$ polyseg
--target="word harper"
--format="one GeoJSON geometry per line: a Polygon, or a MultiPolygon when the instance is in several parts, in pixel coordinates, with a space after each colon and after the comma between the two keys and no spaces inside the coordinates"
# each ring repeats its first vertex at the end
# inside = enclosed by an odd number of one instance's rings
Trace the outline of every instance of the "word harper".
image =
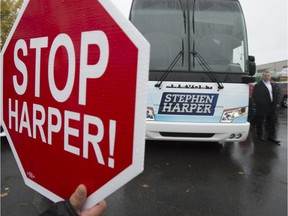
{"type": "Polygon", "coordinates": [[[113,157],[114,153],[116,130],[116,120],[110,120],[104,123],[99,117],[85,114],[81,114],[73,111],[65,110],[63,114],[59,109],[52,107],[45,107],[39,104],[23,102],[16,100],[12,100],[10,97],[9,102],[9,110],[8,125],[10,129],[34,139],[39,139],[37,136],[40,136],[40,139],[39,144],[45,144],[52,145],[53,141],[53,138],[57,138],[59,143],[63,143],[63,150],[78,156],[81,156],[88,159],[90,145],[92,146],[98,163],[104,165],[106,164],[104,159],[100,145],[103,140],[104,135],[109,136],[110,157],[108,159],[108,166],[114,169],[114,159],[113,157]],[[83,143],[82,148],[72,145],[69,140],[72,138],[79,139],[79,137],[83,138],[76,143],[83,143]],[[90,129],[92,127],[97,128],[97,133],[92,133],[90,129]],[[109,124],[109,131],[104,130],[104,124],[109,124]],[[73,122],[78,122],[79,128],[76,127],[71,124],[73,122]],[[63,133],[63,136],[59,135],[59,132],[63,133]],[[82,131],[81,137],[79,136],[82,131]]]}

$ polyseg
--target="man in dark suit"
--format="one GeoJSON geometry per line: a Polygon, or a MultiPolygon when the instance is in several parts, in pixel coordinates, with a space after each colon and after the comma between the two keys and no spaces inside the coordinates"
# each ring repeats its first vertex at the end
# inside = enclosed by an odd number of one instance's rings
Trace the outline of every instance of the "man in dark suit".
{"type": "Polygon", "coordinates": [[[276,93],[274,83],[273,85],[270,81],[271,79],[271,75],[269,71],[265,71],[262,75],[262,81],[261,81],[254,86],[252,97],[256,106],[256,116],[255,114],[256,124],[257,136],[258,140],[265,141],[263,138],[263,124],[264,120],[266,120],[265,125],[267,126],[268,134],[268,141],[269,141],[275,144],[280,145],[280,141],[279,141],[275,139],[276,133],[276,110],[277,106],[279,106],[276,93]]]}

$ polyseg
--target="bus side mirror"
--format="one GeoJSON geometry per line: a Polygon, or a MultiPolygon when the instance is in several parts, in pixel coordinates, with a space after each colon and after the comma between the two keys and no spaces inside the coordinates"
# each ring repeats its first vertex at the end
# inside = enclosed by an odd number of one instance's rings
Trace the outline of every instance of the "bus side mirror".
{"type": "Polygon", "coordinates": [[[248,56],[248,61],[249,61],[248,65],[249,69],[249,74],[250,76],[254,76],[256,72],[256,70],[255,57],[253,56],[248,56]]]}

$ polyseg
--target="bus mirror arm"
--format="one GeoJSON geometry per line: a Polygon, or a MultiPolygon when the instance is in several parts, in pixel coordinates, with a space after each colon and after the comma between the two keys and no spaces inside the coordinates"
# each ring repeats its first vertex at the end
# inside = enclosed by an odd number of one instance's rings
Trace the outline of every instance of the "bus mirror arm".
{"type": "Polygon", "coordinates": [[[249,70],[249,74],[250,76],[254,76],[256,72],[256,70],[255,57],[253,56],[248,56],[248,59],[249,63],[248,61],[249,70]]]}
{"type": "Polygon", "coordinates": [[[245,75],[243,76],[242,77],[242,82],[247,84],[252,83],[254,83],[256,79],[256,78],[251,76],[245,75]]]}

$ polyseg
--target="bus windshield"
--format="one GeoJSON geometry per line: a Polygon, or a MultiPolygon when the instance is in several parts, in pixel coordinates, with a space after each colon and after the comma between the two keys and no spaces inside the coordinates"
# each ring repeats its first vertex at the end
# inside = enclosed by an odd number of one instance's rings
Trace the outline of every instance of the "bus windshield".
{"type": "Polygon", "coordinates": [[[150,70],[155,71],[166,70],[168,67],[171,72],[186,72],[201,73],[205,70],[197,55],[215,72],[220,73],[242,73],[247,72],[247,65],[248,54],[246,32],[244,20],[241,8],[238,1],[228,0],[150,0],[134,0],[130,16],[130,18],[133,23],[151,44],[150,70]]]}

